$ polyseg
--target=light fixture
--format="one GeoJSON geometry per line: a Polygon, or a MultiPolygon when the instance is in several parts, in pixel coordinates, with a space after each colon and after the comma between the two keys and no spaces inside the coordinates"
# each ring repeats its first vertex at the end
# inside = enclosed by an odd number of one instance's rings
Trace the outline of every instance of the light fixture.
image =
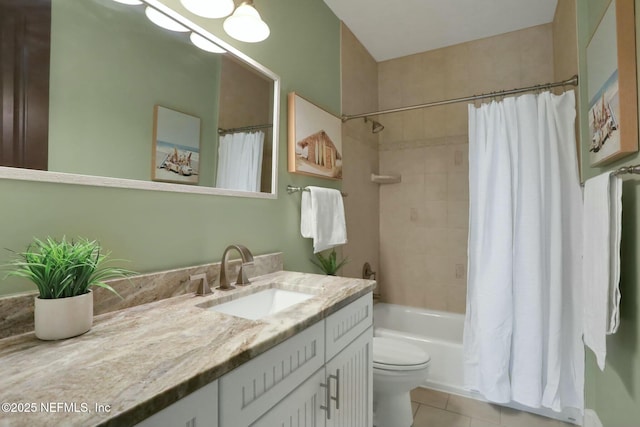
{"type": "Polygon", "coordinates": [[[142,3],[142,1],[138,0],[113,0],[116,2],[128,5],[141,5],[142,3]]]}
{"type": "Polygon", "coordinates": [[[180,24],[172,18],[157,10],[151,7],[147,6],[145,10],[145,13],[149,20],[155,24],[170,31],[185,32],[189,31],[189,29],[180,24]]]}
{"type": "Polygon", "coordinates": [[[268,25],[262,20],[258,11],[254,8],[252,0],[247,0],[240,4],[232,15],[225,19],[223,27],[227,34],[237,40],[250,43],[263,41],[269,36],[270,32],[268,25]]]}
{"type": "Polygon", "coordinates": [[[193,44],[199,48],[205,51],[213,53],[224,53],[225,50],[209,40],[202,36],[196,33],[192,32],[190,36],[190,39],[193,44]]]}
{"type": "Polygon", "coordinates": [[[233,0],[181,0],[182,5],[189,11],[196,15],[206,18],[222,18],[230,15],[233,11],[235,6],[233,0]]]}

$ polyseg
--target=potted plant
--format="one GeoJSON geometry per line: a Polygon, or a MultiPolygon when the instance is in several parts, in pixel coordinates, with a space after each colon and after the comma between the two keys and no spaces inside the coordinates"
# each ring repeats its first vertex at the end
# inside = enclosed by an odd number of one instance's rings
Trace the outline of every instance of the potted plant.
{"type": "Polygon", "coordinates": [[[337,271],[341,268],[348,262],[348,258],[344,259],[338,263],[337,259],[337,255],[335,249],[333,249],[329,256],[325,256],[320,252],[315,255],[318,261],[311,259],[311,262],[322,270],[325,274],[335,276],[337,271]]]}
{"type": "Polygon", "coordinates": [[[113,288],[104,282],[108,279],[125,277],[136,273],[122,268],[106,266],[108,253],[102,253],[98,242],[82,238],[75,241],[56,240],[49,237],[43,241],[36,238],[27,248],[25,252],[20,253],[6,266],[12,269],[7,275],[26,278],[32,281],[38,289],[40,295],[35,298],[35,335],[42,340],[54,340],[68,338],[82,334],[90,330],[93,320],[93,296],[90,288],[96,286],[105,288],[119,296],[113,288]]]}

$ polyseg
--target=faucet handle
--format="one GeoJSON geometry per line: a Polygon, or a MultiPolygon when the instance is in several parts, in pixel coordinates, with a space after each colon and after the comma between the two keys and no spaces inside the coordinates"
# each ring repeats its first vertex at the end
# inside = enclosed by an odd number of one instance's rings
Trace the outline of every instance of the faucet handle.
{"type": "Polygon", "coordinates": [[[365,262],[363,266],[362,274],[362,278],[365,279],[371,279],[373,276],[373,280],[377,280],[376,279],[377,272],[373,271],[369,262],[365,262]]]}
{"type": "Polygon", "coordinates": [[[195,293],[196,296],[202,296],[206,295],[211,294],[213,293],[208,283],[207,279],[206,274],[202,273],[203,274],[191,275],[190,276],[190,280],[193,281],[197,280],[201,280],[195,293]]]}

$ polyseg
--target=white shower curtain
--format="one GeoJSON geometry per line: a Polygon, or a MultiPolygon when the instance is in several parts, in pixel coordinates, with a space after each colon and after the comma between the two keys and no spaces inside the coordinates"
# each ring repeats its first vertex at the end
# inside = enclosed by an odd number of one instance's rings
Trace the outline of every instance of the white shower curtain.
{"type": "Polygon", "coordinates": [[[264,138],[264,132],[260,131],[249,133],[241,132],[225,135],[219,138],[217,177],[216,182],[216,188],[221,188],[255,192],[260,192],[264,138]]]}
{"type": "Polygon", "coordinates": [[[575,98],[572,90],[559,96],[547,92],[537,95],[526,95],[476,107],[469,105],[469,167],[470,201],[468,290],[464,337],[465,384],[469,389],[481,392],[488,400],[499,403],[513,401],[535,408],[543,406],[560,412],[565,406],[583,410],[584,363],[581,323],[581,193],[577,165],[574,123],[575,117],[575,98]]]}

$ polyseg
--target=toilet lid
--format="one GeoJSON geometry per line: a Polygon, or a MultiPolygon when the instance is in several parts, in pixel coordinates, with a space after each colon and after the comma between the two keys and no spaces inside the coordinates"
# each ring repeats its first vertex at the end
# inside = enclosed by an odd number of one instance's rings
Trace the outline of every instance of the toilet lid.
{"type": "Polygon", "coordinates": [[[391,370],[414,370],[421,369],[427,366],[430,360],[429,354],[420,348],[406,342],[394,339],[381,337],[373,337],[373,365],[375,368],[391,370]]]}

